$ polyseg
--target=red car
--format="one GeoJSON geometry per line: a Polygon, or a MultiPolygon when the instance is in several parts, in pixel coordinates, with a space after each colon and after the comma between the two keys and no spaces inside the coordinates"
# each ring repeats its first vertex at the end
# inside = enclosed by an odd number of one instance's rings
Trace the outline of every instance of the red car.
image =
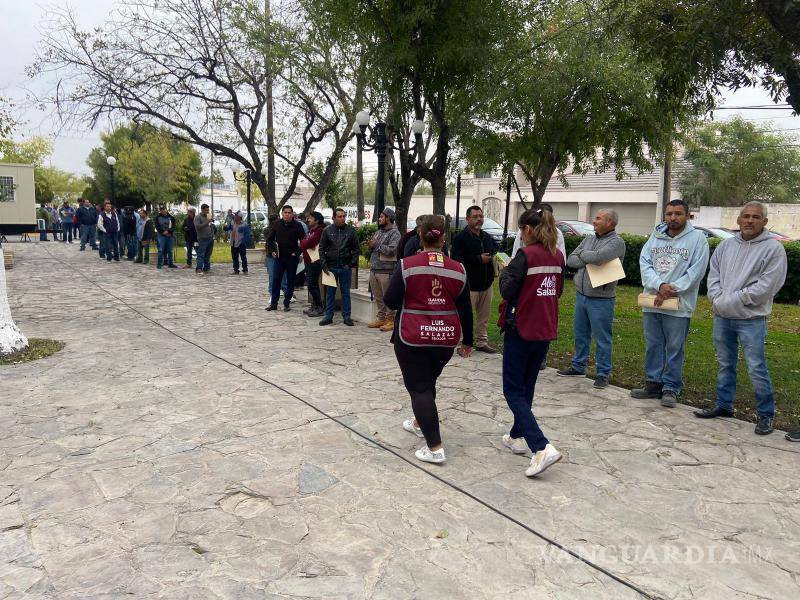
{"type": "Polygon", "coordinates": [[[565,237],[573,236],[582,237],[595,234],[594,229],[592,224],[590,223],[573,220],[560,220],[555,223],[565,237]]]}

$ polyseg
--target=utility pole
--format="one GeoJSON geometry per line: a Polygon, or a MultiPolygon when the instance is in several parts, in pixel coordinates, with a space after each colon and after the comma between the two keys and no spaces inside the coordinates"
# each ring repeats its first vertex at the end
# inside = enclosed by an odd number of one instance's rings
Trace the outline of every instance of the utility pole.
{"type": "Polygon", "coordinates": [[[267,126],[267,206],[275,206],[276,202],[275,185],[275,159],[274,136],[273,97],[273,81],[270,62],[271,40],[271,28],[270,21],[271,15],[270,0],[265,0],[266,44],[266,54],[265,58],[266,76],[266,104],[267,126]]]}

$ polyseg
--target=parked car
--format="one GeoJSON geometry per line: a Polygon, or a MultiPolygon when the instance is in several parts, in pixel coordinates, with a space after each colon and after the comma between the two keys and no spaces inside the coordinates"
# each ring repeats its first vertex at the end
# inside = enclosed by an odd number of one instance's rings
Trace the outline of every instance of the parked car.
{"type": "Polygon", "coordinates": [[[704,233],[707,239],[715,238],[723,240],[736,236],[734,232],[728,229],[720,227],[712,227],[694,226],[694,228],[704,233]]]}
{"type": "Polygon", "coordinates": [[[574,220],[560,220],[556,222],[556,226],[560,229],[565,238],[571,236],[584,237],[595,234],[594,229],[592,224],[590,223],[574,220]]]}
{"type": "MultiPolygon", "coordinates": [[[[768,230],[770,235],[775,239],[781,242],[786,243],[796,241],[796,240],[786,235],[776,231],[772,230],[768,230]]],[[[730,230],[732,234],[740,233],[740,229],[730,230]]]]}

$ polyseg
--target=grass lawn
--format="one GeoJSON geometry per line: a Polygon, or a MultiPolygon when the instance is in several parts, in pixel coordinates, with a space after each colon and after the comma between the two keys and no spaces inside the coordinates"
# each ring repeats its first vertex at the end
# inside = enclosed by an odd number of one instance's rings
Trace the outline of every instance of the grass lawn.
{"type": "MultiPolygon", "coordinates": [[[[226,243],[222,242],[215,242],[212,252],[211,260],[212,264],[228,263],[232,263],[232,258],[230,246],[226,243]]],[[[248,249],[247,257],[249,262],[257,260],[260,262],[264,260],[263,246],[252,249],[248,249]]],[[[177,264],[185,264],[186,260],[186,250],[185,246],[176,246],[174,259],[177,264]]],[[[156,248],[151,246],[151,263],[153,260],[153,254],[156,248]]],[[[196,258],[193,256],[193,265],[196,258]]]]}
{"type": "MultiPolygon", "coordinates": [[[[767,360],[775,389],[777,406],[776,427],[796,429],[800,419],[800,306],[776,304],[768,323],[767,360]]],[[[644,345],[641,312],[636,303],[640,287],[620,286],[618,290],[614,324],[613,368],[610,380],[612,384],[628,389],[642,386],[644,377],[643,368],[644,345]]],[[[686,349],[686,361],[684,369],[685,388],[680,401],[695,406],[710,407],[715,397],[717,365],[712,339],[713,320],[710,301],[701,295],[692,322],[686,349]]],[[[559,339],[552,343],[547,366],[559,368],[568,368],[573,352],[573,334],[572,329],[575,301],[575,289],[572,281],[568,279],[560,303],[559,339]]],[[[738,418],[755,421],[755,402],[744,361],[740,354],[735,412],[738,418]]],[[[495,281],[493,312],[489,327],[490,342],[502,350],[502,336],[496,325],[500,295],[495,281]]],[[[593,362],[588,367],[588,375],[594,375],[593,362]]]]}
{"type": "Polygon", "coordinates": [[[24,363],[50,356],[64,348],[65,343],[61,341],[55,340],[36,338],[29,338],[29,343],[28,347],[19,352],[4,356],[0,356],[0,365],[7,365],[24,363]]]}

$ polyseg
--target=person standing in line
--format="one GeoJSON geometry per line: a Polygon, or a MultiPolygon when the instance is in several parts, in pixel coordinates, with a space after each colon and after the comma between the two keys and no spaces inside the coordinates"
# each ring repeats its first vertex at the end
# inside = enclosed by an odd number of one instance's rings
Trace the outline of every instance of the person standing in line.
{"type": "Polygon", "coordinates": [[[46,207],[51,216],[51,221],[54,241],[59,241],[59,237],[58,233],[61,229],[61,218],[58,211],[55,207],[50,204],[47,204],[46,207]]]}
{"type": "Polygon", "coordinates": [[[291,311],[290,302],[293,296],[296,276],[300,253],[300,242],[305,236],[304,230],[294,218],[294,212],[291,206],[285,205],[281,211],[281,218],[275,222],[269,233],[267,241],[267,248],[275,260],[273,273],[270,279],[271,287],[271,295],[270,304],[266,307],[267,311],[276,311],[281,289],[281,282],[285,274],[287,282],[287,287],[284,296],[284,311],[291,311]]]}
{"type": "Polygon", "coordinates": [[[593,287],[586,269],[587,265],[601,265],[615,259],[623,260],[626,249],[625,241],[615,232],[619,217],[615,211],[603,209],[597,212],[593,224],[595,235],[585,237],[567,259],[567,266],[577,270],[573,280],[576,288],[576,299],[574,321],[574,335],[575,351],[570,368],[557,371],[557,375],[564,377],[577,376],[582,378],[585,374],[593,339],[596,346],[596,371],[594,387],[600,389],[607,388],[612,367],[612,329],[617,285],[616,281],[593,287]]]}
{"type": "Polygon", "coordinates": [[[241,269],[244,275],[248,275],[248,267],[246,250],[251,241],[251,229],[249,225],[243,222],[241,213],[237,212],[232,223],[224,226],[224,230],[230,231],[230,236],[231,252],[233,264],[233,275],[238,275],[240,271],[239,263],[241,259],[241,269]]]}
{"type": "Polygon", "coordinates": [[[110,201],[106,201],[103,212],[99,215],[97,225],[98,229],[103,233],[102,241],[104,246],[101,250],[101,259],[104,255],[108,263],[112,261],[112,255],[114,261],[119,262],[119,249],[116,242],[118,233],[120,229],[120,224],[117,213],[113,209],[110,201]]]}
{"type": "Polygon", "coordinates": [[[654,307],[643,307],[643,322],[645,342],[645,387],[631,391],[631,396],[638,399],[661,399],[661,406],[673,408],[683,387],[683,374],[685,344],[689,331],[691,317],[695,309],[699,288],[709,263],[709,248],[706,236],[689,223],[689,206],[684,200],[672,200],[666,205],[665,222],[657,226],[640,252],[640,271],[645,294],[655,296],[654,307]],[[677,298],[678,304],[677,310],[664,309],[664,301],[677,298]]]}
{"type": "Polygon", "coordinates": [[[475,312],[475,350],[491,354],[498,352],[488,342],[488,324],[493,300],[494,260],[498,247],[494,239],[483,230],[484,216],[481,208],[476,205],[468,208],[466,212],[467,225],[453,240],[453,258],[464,265],[469,281],[472,305],[475,312]]]}
{"type": "Polygon", "coordinates": [[[383,297],[388,287],[390,277],[396,265],[398,246],[401,237],[399,231],[395,225],[395,212],[390,208],[385,208],[379,216],[378,225],[378,231],[368,243],[369,252],[370,274],[369,284],[378,309],[375,320],[367,326],[371,328],[378,328],[382,331],[391,331],[394,327],[394,312],[383,303],[383,297]]]}
{"type": "Polygon", "coordinates": [[[40,228],[39,233],[39,241],[50,241],[47,235],[51,219],[51,215],[48,209],[45,205],[41,205],[43,206],[38,207],[36,212],[37,220],[43,222],[43,228],[40,228]]]}
{"type": "MultiPolygon", "coordinates": [[[[352,278],[352,268],[356,266],[360,255],[358,242],[354,228],[346,223],[346,213],[342,208],[336,208],[333,213],[333,224],[325,228],[319,244],[321,268],[324,273],[335,278],[341,293],[343,324],[353,327],[354,323],[351,318],[351,301],[350,290],[352,278]]],[[[332,324],[335,305],[336,287],[327,286],[325,316],[319,323],[320,327],[332,324]]]]}
{"type": "Polygon", "coordinates": [[[197,235],[198,246],[197,255],[196,274],[204,275],[210,271],[211,263],[211,255],[213,251],[214,241],[213,219],[209,213],[209,204],[202,204],[200,212],[194,218],[194,224],[197,235]]]}
{"type": "Polygon", "coordinates": [[[116,210],[117,216],[120,226],[117,236],[116,242],[118,246],[119,255],[124,258],[126,249],[126,238],[124,228],[124,223],[125,217],[124,212],[122,208],[117,208],[116,210]]]}
{"type": "Polygon", "coordinates": [[[320,291],[320,283],[321,267],[319,257],[319,244],[325,227],[323,214],[315,211],[310,214],[307,220],[310,231],[300,243],[307,276],[307,286],[311,302],[311,308],[302,311],[310,317],[318,317],[325,313],[320,291]],[[317,250],[317,260],[312,260],[308,250],[317,250]]]}
{"type": "Polygon", "coordinates": [[[165,203],[159,206],[159,213],[155,219],[155,228],[157,232],[157,247],[158,251],[157,260],[157,268],[160,270],[165,263],[169,268],[176,268],[174,264],[173,255],[175,220],[173,216],[168,212],[165,203]]]}
{"type": "MultiPolygon", "coordinates": [[[[267,244],[266,251],[266,264],[268,275],[268,279],[267,292],[270,297],[270,302],[268,302],[268,307],[272,302],[271,293],[275,267],[276,259],[269,250],[269,246],[267,244]]],[[[272,230],[279,219],[278,215],[268,215],[268,228],[264,235],[265,240],[269,240],[272,230]]],[[[287,282],[286,273],[284,273],[281,281],[280,290],[284,297],[286,297],[287,287],[287,282]]],[[[294,297],[290,297],[290,303],[295,301],[294,297]]],[[[276,298],[275,303],[277,304],[280,298],[276,298]]]]}
{"type": "Polygon", "coordinates": [[[767,318],[772,312],[773,299],[785,283],[787,271],[787,255],[782,243],[773,238],[765,228],[768,222],[767,208],[762,202],[749,202],[743,206],[737,219],[740,231],[736,236],[723,241],[711,256],[707,296],[711,300],[714,314],[713,339],[719,367],[716,389],[716,403],[715,408],[695,411],[695,417],[702,418],[732,417],[737,380],[737,366],[740,344],[747,365],[750,379],[757,403],[757,422],[755,433],[762,436],[772,433],[775,410],[774,390],[766,361],[765,346],[767,331],[767,318]]]}
{"type": "Polygon", "coordinates": [[[186,250],[186,265],[190,268],[192,265],[192,254],[195,248],[197,241],[197,232],[194,224],[194,220],[196,215],[196,210],[192,207],[187,209],[187,214],[182,224],[182,230],[184,238],[186,250]]]}
{"type": "Polygon", "coordinates": [[[122,227],[124,236],[126,252],[126,260],[131,261],[135,260],[137,246],[136,215],[134,208],[131,206],[127,206],[123,209],[122,216],[122,227]]]}
{"type": "Polygon", "coordinates": [[[88,200],[84,200],[81,206],[77,211],[76,215],[78,219],[80,228],[80,250],[84,250],[87,242],[92,249],[96,249],[97,244],[96,240],[98,215],[94,206],[88,200]]]}
{"type": "Polygon", "coordinates": [[[142,264],[149,264],[150,244],[155,234],[155,229],[152,220],[150,219],[146,209],[143,208],[139,211],[136,225],[137,231],[137,253],[135,262],[142,264]]]}
{"type": "Polygon", "coordinates": [[[558,302],[563,290],[564,256],[557,247],[557,229],[551,212],[538,207],[521,214],[518,223],[524,245],[500,274],[499,288],[503,301],[500,310],[499,325],[504,334],[503,367],[503,393],[514,418],[510,432],[502,437],[502,443],[515,454],[524,454],[527,446],[533,454],[525,475],[531,477],[539,475],[563,457],[544,435],[532,411],[534,392],[542,361],[546,358],[550,342],[558,337],[558,302]]]}
{"type": "Polygon", "coordinates": [[[459,352],[462,357],[468,357],[472,353],[473,331],[473,319],[467,274],[462,264],[445,256],[442,251],[445,239],[445,219],[438,215],[429,215],[421,225],[422,252],[399,261],[392,275],[383,300],[389,308],[396,311],[396,325],[392,334],[392,341],[405,386],[410,396],[414,418],[403,422],[403,429],[424,438],[426,443],[415,452],[416,458],[424,462],[443,463],[447,459],[442,444],[436,400],[436,383],[463,336],[459,352]]]}
{"type": "Polygon", "coordinates": [[[72,243],[73,233],[73,220],[76,213],[66,200],[58,212],[61,221],[62,239],[63,243],[72,243]]]}

